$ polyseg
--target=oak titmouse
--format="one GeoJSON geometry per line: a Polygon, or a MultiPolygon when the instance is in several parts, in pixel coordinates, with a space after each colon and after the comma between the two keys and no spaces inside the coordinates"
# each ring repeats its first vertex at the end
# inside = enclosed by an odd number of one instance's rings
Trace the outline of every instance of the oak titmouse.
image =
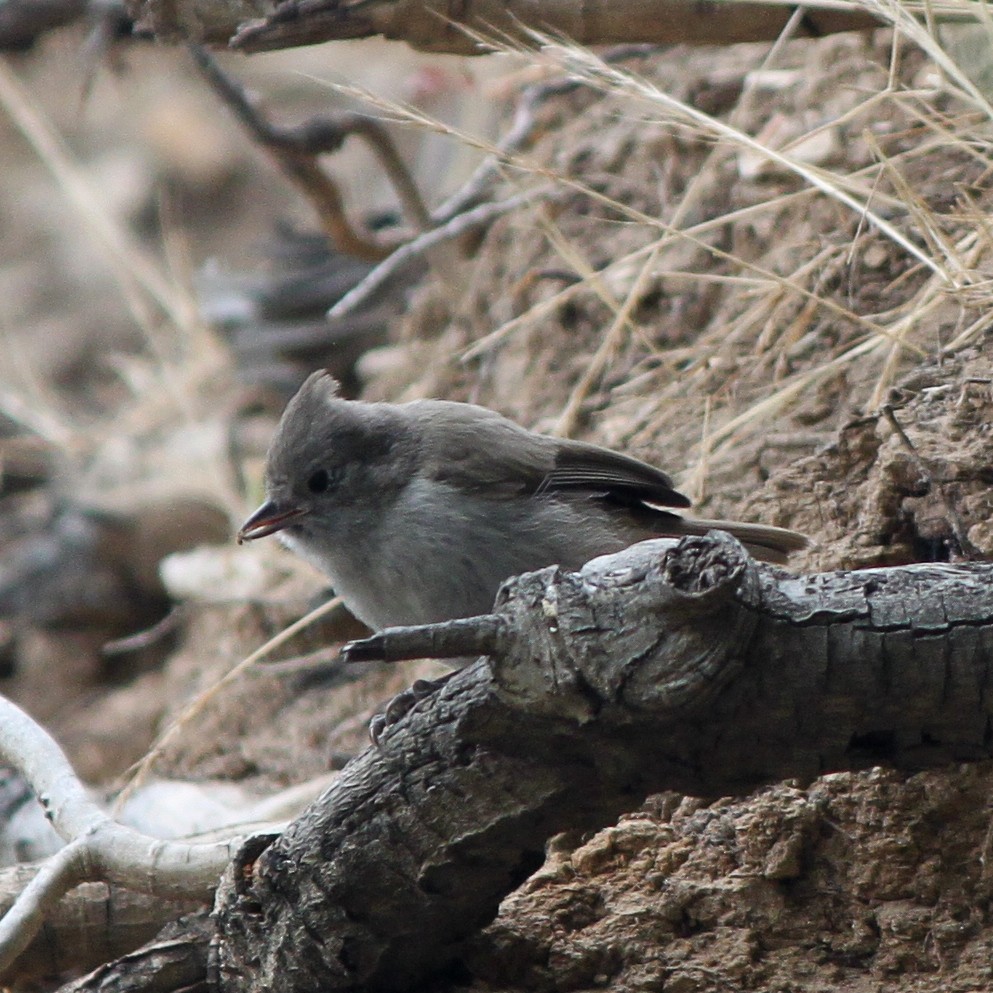
{"type": "Polygon", "coordinates": [[[779,562],[808,543],[798,533],[770,526],[688,518],[661,508],[686,508],[689,503],[664,472],[638,460],[591,444],[535,434],[483,406],[427,399],[404,404],[370,403],[340,399],[335,381],[323,371],[310,376],[286,408],[269,450],[265,472],[266,502],[243,524],[239,542],[279,532],[283,542],[325,573],[350,610],[373,629],[427,623],[490,612],[500,583],[509,577],[556,564],[575,571],[593,557],[613,552],[648,537],[698,535],[715,528],[731,532],[759,558],[779,562]]]}

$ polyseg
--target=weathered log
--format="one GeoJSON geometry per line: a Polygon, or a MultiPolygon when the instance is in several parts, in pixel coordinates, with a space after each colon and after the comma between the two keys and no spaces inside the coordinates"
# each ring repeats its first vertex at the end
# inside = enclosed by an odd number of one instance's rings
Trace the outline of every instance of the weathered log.
{"type": "Polygon", "coordinates": [[[351,762],[331,789],[273,845],[256,845],[236,860],[218,896],[218,987],[227,990],[406,989],[458,961],[460,943],[494,917],[500,900],[541,863],[546,838],[566,828],[589,830],[611,822],[651,793],[669,789],[710,797],[746,793],[766,782],[888,762],[906,770],[993,755],[989,681],[993,647],[993,566],[933,565],[800,577],[753,562],[731,537],[715,533],[679,542],[647,542],[569,574],[553,568],[518,578],[503,588],[494,616],[459,624],[455,633],[434,627],[383,633],[364,652],[393,658],[439,650],[455,655],[483,642],[491,657],[460,673],[384,734],[381,745],[351,762]]]}

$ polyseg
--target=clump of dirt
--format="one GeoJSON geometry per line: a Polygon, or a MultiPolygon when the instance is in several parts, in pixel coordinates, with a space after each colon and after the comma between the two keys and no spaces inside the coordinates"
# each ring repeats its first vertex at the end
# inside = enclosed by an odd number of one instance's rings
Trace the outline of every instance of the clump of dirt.
{"type": "MultiPolygon", "coordinates": [[[[746,506],[748,515],[768,513],[770,506],[791,505],[793,524],[817,536],[839,567],[854,568],[877,565],[898,565],[916,561],[940,561],[993,557],[990,426],[993,415],[993,352],[988,342],[923,366],[904,378],[884,411],[849,422],[828,446],[777,473],[746,506]]],[[[823,550],[810,554],[811,559],[824,554],[823,550]]]]}
{"type": "Polygon", "coordinates": [[[543,870],[504,903],[500,917],[477,943],[470,964],[486,988],[566,991],[595,988],[638,990],[869,990],[943,991],[987,988],[993,976],[988,956],[991,879],[987,870],[990,767],[969,765],[953,773],[925,773],[906,779],[890,772],[827,776],[806,787],[779,785],[742,801],[728,799],[712,804],[668,795],[575,848],[555,851],[543,870]]]}

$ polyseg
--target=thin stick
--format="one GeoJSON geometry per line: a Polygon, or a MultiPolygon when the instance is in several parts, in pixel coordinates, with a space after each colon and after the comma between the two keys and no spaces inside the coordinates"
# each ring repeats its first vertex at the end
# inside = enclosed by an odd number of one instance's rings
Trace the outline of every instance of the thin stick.
{"type": "Polygon", "coordinates": [[[619,349],[630,320],[630,316],[635,306],[641,299],[644,288],[653,273],[658,254],[657,247],[646,260],[607,332],[588,364],[584,373],[574,388],[564,408],[551,433],[561,437],[569,437],[575,429],[582,405],[595,384],[600,378],[619,349]]]}
{"type": "Polygon", "coordinates": [[[118,796],[115,805],[115,810],[119,809],[128,797],[142,784],[156,762],[189,722],[201,713],[225,688],[233,683],[248,669],[269,654],[290,640],[301,631],[339,607],[342,603],[341,597],[333,597],[287,627],[262,645],[228,671],[223,676],[193,699],[165,730],[142,759],[128,770],[130,778],[118,796]]]}

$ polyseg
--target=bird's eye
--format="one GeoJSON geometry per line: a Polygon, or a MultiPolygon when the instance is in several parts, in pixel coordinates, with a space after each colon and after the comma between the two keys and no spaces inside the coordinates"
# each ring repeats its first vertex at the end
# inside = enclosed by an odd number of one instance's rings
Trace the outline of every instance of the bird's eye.
{"type": "Polygon", "coordinates": [[[331,474],[325,469],[319,469],[312,473],[307,482],[308,489],[315,494],[325,493],[330,487],[332,482],[331,474]]]}

